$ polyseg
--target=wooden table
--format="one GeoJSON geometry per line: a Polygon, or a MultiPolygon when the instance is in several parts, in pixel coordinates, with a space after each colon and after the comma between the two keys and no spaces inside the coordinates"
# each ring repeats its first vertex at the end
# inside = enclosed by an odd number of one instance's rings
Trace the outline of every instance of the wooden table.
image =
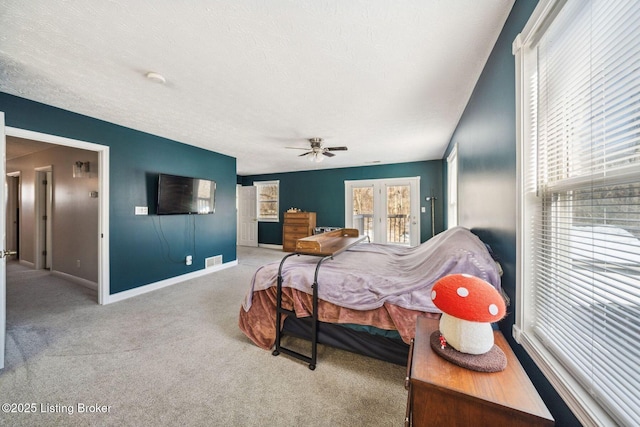
{"type": "Polygon", "coordinates": [[[431,348],[429,340],[431,333],[438,329],[438,320],[419,317],[417,323],[416,334],[409,357],[408,372],[406,384],[408,389],[407,414],[405,425],[418,426],[485,426],[489,427],[508,426],[554,426],[554,420],[513,352],[500,331],[494,331],[495,344],[502,349],[507,358],[507,367],[503,372],[485,373],[469,370],[447,361],[435,353],[431,348]]]}
{"type": "Polygon", "coordinates": [[[350,229],[344,228],[304,238],[297,239],[295,247],[295,253],[300,254],[318,256],[328,256],[333,257],[346,250],[350,247],[365,240],[368,240],[368,235],[360,236],[358,229],[350,229]]]}

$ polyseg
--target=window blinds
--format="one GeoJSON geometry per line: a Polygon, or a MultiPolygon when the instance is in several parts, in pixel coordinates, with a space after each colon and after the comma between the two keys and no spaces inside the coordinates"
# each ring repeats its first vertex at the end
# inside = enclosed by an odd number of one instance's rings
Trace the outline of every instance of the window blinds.
{"type": "Polygon", "coordinates": [[[640,1],[569,0],[540,38],[535,48],[537,67],[530,77],[529,87],[533,88],[530,113],[532,150],[530,155],[534,156],[525,187],[535,192],[535,206],[528,242],[532,250],[533,282],[527,285],[534,296],[533,332],[554,356],[610,414],[621,425],[633,425],[640,417],[640,79],[640,1]]]}

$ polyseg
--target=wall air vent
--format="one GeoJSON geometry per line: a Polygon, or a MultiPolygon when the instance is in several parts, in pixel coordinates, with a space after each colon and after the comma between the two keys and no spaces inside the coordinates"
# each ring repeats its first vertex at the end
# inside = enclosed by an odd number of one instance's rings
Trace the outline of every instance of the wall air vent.
{"type": "Polygon", "coordinates": [[[222,265],[222,255],[218,255],[216,256],[210,257],[205,259],[205,268],[210,268],[222,265]]]}

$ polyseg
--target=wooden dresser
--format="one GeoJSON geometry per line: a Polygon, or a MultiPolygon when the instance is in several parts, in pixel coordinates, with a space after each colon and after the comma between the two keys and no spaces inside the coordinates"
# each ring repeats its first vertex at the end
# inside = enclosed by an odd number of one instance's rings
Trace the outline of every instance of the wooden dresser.
{"type": "Polygon", "coordinates": [[[504,371],[492,373],[482,373],[466,369],[447,361],[435,353],[430,346],[429,337],[439,326],[438,320],[418,317],[416,334],[409,357],[408,372],[406,383],[408,393],[406,426],[480,426],[498,427],[503,426],[554,426],[554,420],[501,332],[494,331],[495,342],[504,352],[507,358],[507,367],[504,371]]]}
{"type": "Polygon", "coordinates": [[[288,252],[293,252],[296,248],[296,240],[305,237],[311,236],[316,225],[316,212],[284,212],[283,237],[283,251],[288,252]]]}

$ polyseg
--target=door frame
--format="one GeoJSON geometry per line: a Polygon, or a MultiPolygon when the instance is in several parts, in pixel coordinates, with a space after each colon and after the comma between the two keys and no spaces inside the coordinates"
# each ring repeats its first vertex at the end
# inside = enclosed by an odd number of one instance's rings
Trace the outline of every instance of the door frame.
{"type": "Polygon", "coordinates": [[[457,226],[459,221],[458,212],[458,144],[456,143],[447,158],[447,229],[457,226]]]}
{"type": "MultiPolygon", "coordinates": [[[[389,178],[377,179],[353,180],[345,180],[345,227],[349,228],[353,228],[353,204],[352,189],[355,187],[362,187],[373,186],[374,196],[374,216],[379,217],[381,213],[386,219],[387,213],[387,209],[386,190],[382,195],[382,190],[389,186],[410,185],[410,197],[411,201],[410,220],[410,242],[409,246],[416,246],[420,244],[421,235],[420,214],[420,176],[414,177],[389,178]],[[376,191],[381,197],[375,197],[376,191]]],[[[387,228],[374,224],[374,236],[379,235],[381,230],[387,228]]]]}
{"type": "MultiPolygon", "coordinates": [[[[110,289],[109,246],[109,147],[104,145],[23,129],[6,126],[4,128],[6,136],[21,138],[97,152],[98,156],[98,192],[99,196],[98,221],[98,304],[103,305],[109,303],[110,289]]],[[[3,220],[0,226],[6,228],[6,219],[3,213],[3,220]]],[[[2,146],[2,156],[6,156],[6,146],[2,146]]],[[[1,310],[6,308],[6,300],[1,303],[1,310]]]]}
{"type": "Polygon", "coordinates": [[[35,270],[44,269],[48,269],[53,270],[52,229],[51,230],[52,218],[52,191],[53,169],[52,165],[49,165],[35,168],[35,203],[34,203],[36,219],[35,223],[34,266],[35,270]],[[40,183],[43,179],[47,181],[45,189],[40,183]],[[42,255],[44,250],[47,255],[42,255]],[[42,216],[47,218],[43,221],[42,216]]]}
{"type": "Polygon", "coordinates": [[[7,193],[5,196],[7,199],[7,211],[6,222],[12,225],[5,230],[11,229],[11,234],[7,233],[4,244],[7,250],[15,250],[17,253],[15,259],[19,260],[21,248],[19,230],[19,210],[21,207],[21,197],[20,193],[21,185],[21,171],[14,171],[16,172],[6,173],[6,178],[11,178],[15,180],[12,184],[7,184],[7,193]],[[6,240],[11,236],[11,241],[6,240]]]}
{"type": "MultiPolygon", "coordinates": [[[[0,260],[0,369],[4,368],[5,359],[6,323],[6,258],[3,254],[6,249],[6,207],[0,207],[0,228],[0,251],[4,251],[0,260]]],[[[6,174],[6,165],[5,161],[6,157],[6,132],[4,116],[4,112],[0,111],[0,175],[4,177],[6,174]]],[[[0,185],[0,200],[6,199],[6,178],[0,185]]]]}

